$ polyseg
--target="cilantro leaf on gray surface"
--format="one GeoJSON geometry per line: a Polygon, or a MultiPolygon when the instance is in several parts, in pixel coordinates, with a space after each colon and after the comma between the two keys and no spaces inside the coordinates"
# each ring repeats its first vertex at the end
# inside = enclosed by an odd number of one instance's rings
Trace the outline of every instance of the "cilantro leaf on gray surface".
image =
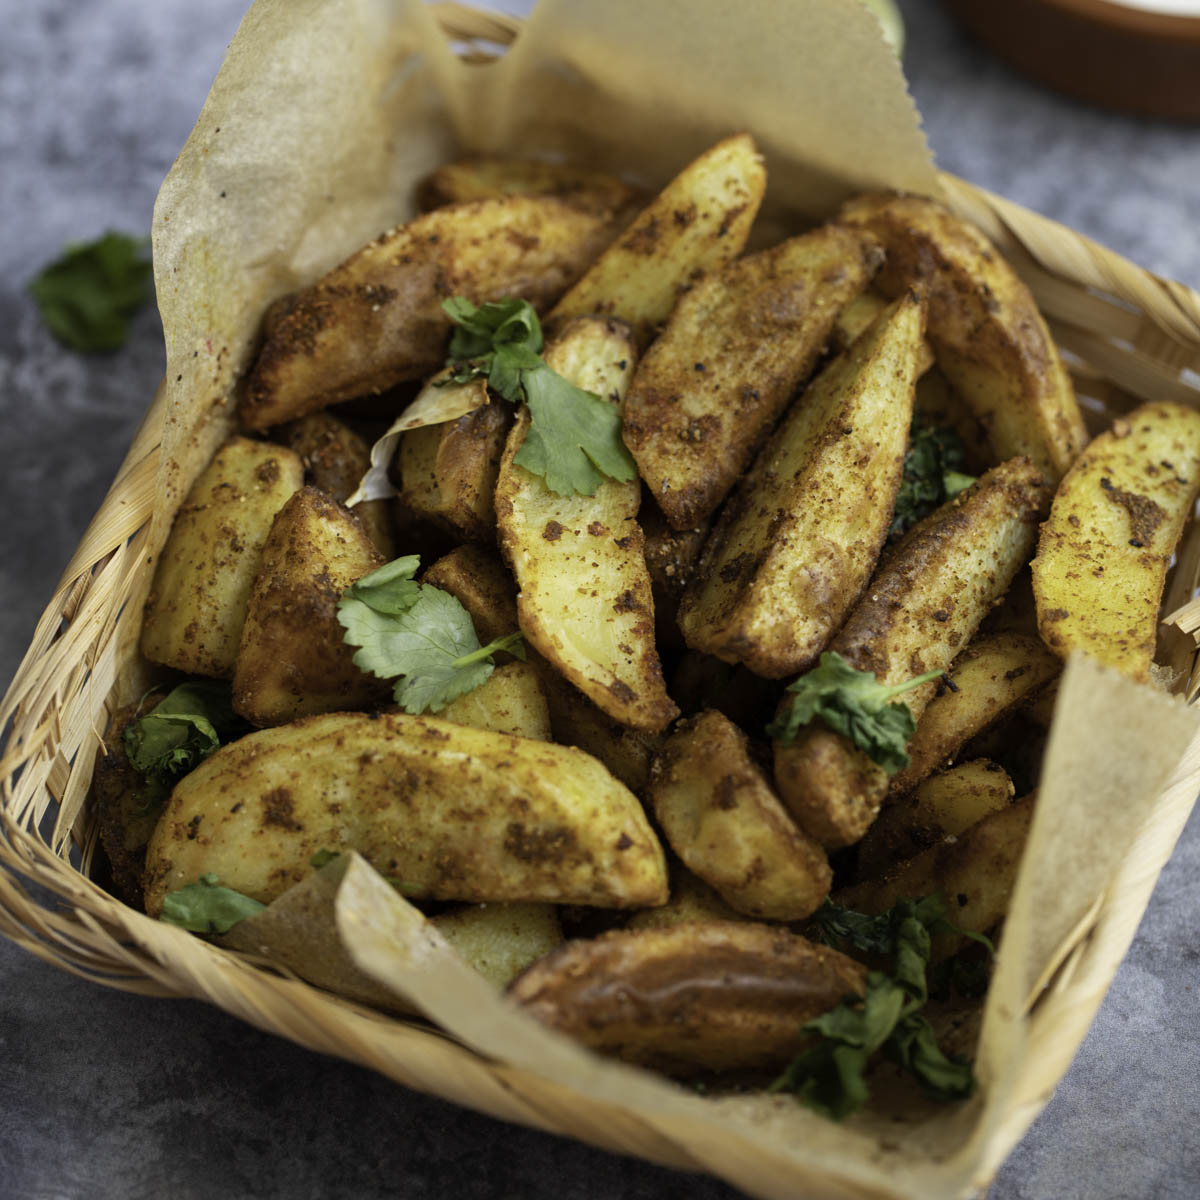
{"type": "Polygon", "coordinates": [[[192,770],[243,725],[232,709],[230,685],[224,681],[188,681],[176,687],[147,714],[127,725],[123,733],[123,744],[129,763],[149,780],[167,784],[192,770]]]}
{"type": "Polygon", "coordinates": [[[193,932],[224,934],[240,921],[263,910],[266,905],[234,890],[220,885],[217,875],[210,873],[204,875],[196,882],[167,894],[164,898],[160,920],[193,932]]]}
{"type": "Polygon", "coordinates": [[[898,491],[889,537],[897,538],[931,512],[973,483],[975,478],[960,471],[966,457],[962,439],[951,427],[927,425],[914,416],[904,463],[903,477],[898,491]]]}

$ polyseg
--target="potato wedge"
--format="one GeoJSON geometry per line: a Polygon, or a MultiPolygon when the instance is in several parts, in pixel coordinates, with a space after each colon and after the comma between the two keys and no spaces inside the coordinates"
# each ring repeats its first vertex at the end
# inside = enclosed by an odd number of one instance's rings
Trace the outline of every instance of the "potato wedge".
{"type": "Polygon", "coordinates": [[[580,167],[529,160],[482,156],[440,166],[419,182],[416,192],[417,204],[423,212],[450,204],[512,194],[551,195],[586,211],[612,213],[628,209],[639,197],[638,191],[614,176],[580,167]]]}
{"type": "Polygon", "coordinates": [[[644,347],[671,312],[679,295],[700,273],[730,262],[741,253],[765,190],[765,171],[753,139],[745,133],[720,141],[683,169],[599,258],[553,308],[545,322],[552,329],[575,317],[597,314],[617,316],[632,325],[639,346],[644,347]]]}
{"type": "Polygon", "coordinates": [[[840,309],[865,288],[883,258],[874,238],[862,231],[831,224],[725,266],[700,280],[678,300],[665,328],[639,364],[623,410],[623,435],[643,480],[673,527],[683,531],[705,524],[733,486],[822,353],[840,309]]]}
{"type": "Polygon", "coordinates": [[[811,667],[861,595],[887,536],[907,445],[923,321],[922,304],[911,294],[892,304],[846,354],[829,365],[790,412],[759,457],[718,521],[679,608],[679,623],[688,646],[729,662],[741,662],[756,674],[777,679],[811,667]]]}
{"type": "Polygon", "coordinates": [[[1086,444],[1087,435],[1072,384],[1045,323],[1028,289],[982,234],[936,201],[915,195],[869,194],[851,199],[839,213],[838,220],[867,227],[885,246],[888,259],[875,284],[885,295],[896,296],[914,287],[923,291],[929,303],[928,334],[941,370],[986,428],[997,461],[1026,455],[1056,483],[1086,444]]]}
{"type": "Polygon", "coordinates": [[[371,707],[387,700],[389,685],[361,671],[353,662],[354,647],[344,641],[345,631],[338,621],[338,601],[346,588],[384,563],[351,511],[314,487],[306,486],[294,494],[277,514],[263,549],[262,562],[251,593],[233,679],[233,710],[256,726],[270,726],[317,713],[371,707]]]}
{"type": "Polygon", "coordinates": [[[975,759],[928,777],[912,792],[886,804],[856,849],[858,878],[875,878],[893,865],[911,858],[947,837],[959,834],[989,814],[1007,806],[1015,794],[1012,780],[1000,765],[987,759],[975,759]]]}
{"type": "MultiPolygon", "coordinates": [[[[960,647],[968,643],[992,604],[1001,597],[1032,552],[1045,486],[1041,471],[1023,457],[1000,465],[908,532],[871,581],[866,594],[829,646],[857,669],[872,672],[879,682],[892,686],[931,670],[947,670],[960,647]]],[[[785,805],[803,829],[829,848],[852,844],[865,834],[887,791],[888,775],[844,737],[822,726],[810,725],[790,744],[775,742],[775,782],[785,805]]],[[[902,697],[918,721],[937,686],[929,682],[902,697]]]]}
{"type": "Polygon", "coordinates": [[[865,987],[866,969],[848,957],[779,928],[740,922],[713,922],[634,931],[617,930],[590,941],[571,941],[525,971],[510,985],[509,996],[534,1018],[602,1053],[678,1075],[781,1066],[812,1042],[803,1025],[865,987]]]}
{"type": "Polygon", "coordinates": [[[1160,403],[1141,406],[1094,440],[1062,482],[1040,537],[1033,577],[1039,631],[1046,644],[1064,659],[1077,649],[1137,680],[1146,681],[1154,655],[1158,617],[1168,564],[1200,489],[1200,413],[1180,405],[1160,403]]]}
{"type": "Polygon", "coordinates": [[[665,905],[641,910],[630,917],[624,928],[631,930],[656,929],[690,923],[726,921],[738,922],[751,920],[730,907],[715,891],[676,860],[669,861],[670,898],[665,905]]]}
{"type": "Polygon", "coordinates": [[[761,769],[751,760],[747,738],[741,730],[719,712],[709,710],[680,725],[665,742],[652,767],[648,798],[664,835],[687,868],[716,891],[734,910],[757,918],[782,921],[799,920],[809,916],[828,895],[833,875],[823,848],[797,828],[771,790],[761,769]]]}
{"type": "Polygon", "coordinates": [[[573,749],[428,718],[389,714],[340,713],[308,718],[248,736],[217,751],[177,784],[149,846],[146,871],[146,911],[157,917],[166,894],[212,872],[227,886],[266,903],[312,872],[311,859],[320,850],[356,850],[409,896],[472,901],[532,900],[620,907],[642,907],[666,902],[667,880],[664,856],[636,798],[591,757],[573,749]]]}
{"type": "MultiPolygon", "coordinates": [[[[639,483],[604,479],[593,496],[553,493],[543,480],[514,461],[529,430],[529,414],[523,407],[508,438],[500,470],[495,503],[499,540],[520,588],[517,604],[520,627],[529,643],[602,710],[625,725],[650,732],[660,732],[679,712],[668,696],[654,642],[654,610],[642,532],[637,522],[639,483]]],[[[571,323],[545,351],[544,360],[571,383],[619,404],[632,373],[635,350],[625,327],[605,318],[582,318],[571,323]]]]}
{"type": "Polygon", "coordinates": [[[141,647],[146,658],[189,674],[226,678],[233,676],[252,586],[261,564],[262,551],[277,512],[303,484],[303,468],[299,456],[282,446],[236,437],[226,442],[195,482],[179,511],[158,562],[145,610],[141,647]]]}
{"type": "Polygon", "coordinates": [[[421,576],[422,582],[438,587],[453,594],[467,610],[472,619],[481,642],[485,644],[512,632],[518,627],[515,583],[510,573],[496,555],[477,545],[470,544],[459,547],[435,562],[421,576]]]}
{"type": "MultiPolygon", "coordinates": [[[[853,298],[837,315],[831,334],[831,345],[838,352],[846,351],[874,321],[889,304],[889,300],[872,287],[853,298]]],[[[920,379],[934,367],[935,360],[932,348],[924,341],[918,356],[917,373],[920,379]]]]}
{"type": "Polygon", "coordinates": [[[548,904],[515,902],[471,906],[432,916],[430,922],[452,947],[481,974],[498,988],[504,988],[523,970],[563,943],[563,935],[555,906],[548,904]]]}
{"type": "Polygon", "coordinates": [[[451,322],[440,307],[443,300],[460,294],[477,303],[518,295],[542,310],[576,280],[617,232],[610,215],[585,212],[554,197],[514,195],[480,200],[436,210],[382,235],[297,296],[290,310],[278,320],[249,377],[239,412],[245,426],[256,431],[329,405],[431,374],[444,363],[451,322]]]}
{"type": "Polygon", "coordinates": [[[531,664],[517,661],[498,667],[483,684],[448,704],[437,714],[443,719],[459,724],[546,741],[552,737],[548,705],[535,668],[531,664]]]}

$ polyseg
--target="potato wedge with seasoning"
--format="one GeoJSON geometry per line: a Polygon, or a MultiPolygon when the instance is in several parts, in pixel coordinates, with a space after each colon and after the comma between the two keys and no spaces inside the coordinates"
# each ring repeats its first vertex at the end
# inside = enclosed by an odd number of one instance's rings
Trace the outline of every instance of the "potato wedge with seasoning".
{"type": "Polygon", "coordinates": [[[929,304],[928,333],[938,365],[986,429],[997,461],[1026,455],[1056,483],[1087,443],[1087,434],[1070,379],[1031,293],[981,233],[934,200],[915,195],[869,194],[852,199],[841,209],[837,220],[866,227],[882,241],[888,256],[875,284],[885,295],[895,296],[915,287],[923,292],[929,304]]]}
{"type": "Polygon", "coordinates": [[[609,213],[590,213],[549,196],[512,195],[480,200],[433,211],[382,235],[297,296],[288,311],[277,322],[248,378],[238,414],[248,429],[259,430],[332,404],[430,375],[444,364],[451,321],[441,308],[441,301],[458,295],[477,302],[518,295],[543,310],[580,276],[618,230],[609,213]]]}
{"type": "Polygon", "coordinates": [[[641,910],[630,917],[624,928],[631,930],[653,929],[698,922],[730,921],[739,922],[752,920],[731,908],[715,891],[676,860],[669,862],[670,897],[665,905],[641,910]]]}
{"type": "MultiPolygon", "coordinates": [[[[895,685],[932,670],[945,671],[1032,553],[1045,490],[1044,476],[1028,459],[1019,458],[1000,465],[912,529],[885,560],[860,602],[829,647],[856,669],[873,673],[880,684],[895,685]]],[[[889,786],[886,772],[841,734],[816,724],[801,729],[793,743],[775,742],[775,782],[785,805],[803,829],[830,849],[859,841],[874,818],[889,786]]],[[[902,697],[918,721],[937,685],[928,682],[902,697]]]]}
{"type": "Polygon", "coordinates": [[[833,877],[824,848],[797,828],[771,790],[764,773],[751,758],[746,734],[720,713],[710,709],[675,729],[655,758],[647,798],[670,845],[689,870],[715,890],[736,911],[756,918],[783,921],[800,920],[810,915],[828,895],[833,877]]]}
{"type": "Polygon", "coordinates": [[[911,294],[892,304],[846,354],[831,363],[795,405],[758,458],[718,522],[680,606],[679,623],[688,646],[729,662],[740,662],[758,675],[779,679],[812,666],[863,592],[887,535],[904,464],[923,323],[922,305],[911,294]]]}
{"type": "Polygon", "coordinates": [[[146,869],[146,912],[157,917],[165,895],[213,872],[222,884],[266,903],[312,872],[311,858],[319,851],[356,850],[409,896],[474,902],[524,900],[618,907],[647,907],[667,900],[667,878],[663,853],[636,798],[591,757],[574,749],[429,718],[390,714],[337,713],[309,718],[249,735],[218,750],[177,784],[149,846],[146,869]]]}
{"type": "MultiPolygon", "coordinates": [[[[519,625],[529,643],[603,711],[629,727],[653,733],[663,729],[679,712],[668,695],[654,641],[654,610],[642,532],[636,521],[640,495],[638,481],[602,480],[593,495],[561,495],[515,461],[531,426],[527,408],[522,408],[510,433],[500,469],[495,502],[499,541],[520,589],[517,602],[519,625]]],[[[624,325],[604,318],[582,318],[569,324],[544,352],[545,362],[571,383],[619,405],[632,374],[635,349],[624,325]]]]}
{"type": "Polygon", "coordinates": [[[1155,651],[1158,616],[1168,564],[1200,490],[1200,413],[1177,404],[1160,403],[1139,407],[1094,440],[1062,482],[1041,535],[1032,570],[1039,631],[1046,644],[1064,659],[1077,649],[1137,680],[1147,680],[1155,651]]]}
{"type": "Polygon", "coordinates": [[[822,353],[840,310],[866,287],[883,258],[873,237],[860,230],[828,225],[727,265],[703,278],[679,299],[663,331],[640,362],[623,409],[623,436],[644,482],[675,529],[690,530],[708,522],[822,353]]]}
{"type": "MultiPolygon", "coordinates": [[[[831,345],[839,352],[847,350],[877,318],[889,304],[889,300],[873,288],[869,288],[853,299],[837,314],[831,334],[831,345]]],[[[919,353],[917,367],[918,378],[923,378],[934,366],[935,360],[932,348],[925,340],[919,353]]]]}
{"type": "Polygon", "coordinates": [[[303,483],[303,466],[295,452],[274,444],[235,437],[226,442],[193,485],[179,511],[160,556],[145,609],[140,649],[147,659],[192,674],[232,679],[252,587],[261,563],[263,548],[277,513],[303,483]]]}
{"type": "Polygon", "coordinates": [[[561,298],[546,318],[547,328],[560,327],[572,318],[596,314],[615,316],[632,325],[639,347],[644,347],[672,311],[680,293],[701,273],[732,261],[741,253],[765,191],[765,170],[752,137],[741,133],[715,144],[682,170],[588,269],[581,279],[561,298]]]}
{"type": "Polygon", "coordinates": [[[549,904],[515,902],[511,903],[474,905],[433,916],[429,922],[463,958],[498,988],[504,988],[523,970],[559,946],[564,939],[556,908],[549,904]]]}
{"type": "Polygon", "coordinates": [[[484,683],[449,703],[438,714],[439,718],[459,724],[546,741],[552,737],[547,701],[535,668],[528,663],[517,661],[497,667],[484,683]]]}
{"type": "Polygon", "coordinates": [[[599,1052],[681,1076],[711,1071],[781,1067],[813,1041],[802,1026],[851,995],[863,993],[867,969],[846,956],[776,927],[740,922],[708,922],[634,931],[616,930],[589,941],[571,941],[524,971],[511,985],[507,994],[532,1017],[599,1052]]]}

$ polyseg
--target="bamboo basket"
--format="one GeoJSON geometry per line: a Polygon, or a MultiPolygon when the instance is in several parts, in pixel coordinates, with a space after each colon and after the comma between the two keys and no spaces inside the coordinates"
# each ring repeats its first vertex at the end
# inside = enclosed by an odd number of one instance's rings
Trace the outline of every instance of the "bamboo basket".
{"type": "MultiPolygon", "coordinates": [[[[168,525],[154,514],[165,405],[161,387],[105,500],[66,569],[0,709],[0,722],[12,722],[0,772],[0,931],[47,962],[97,983],[144,995],[203,999],[261,1029],[371,1068],[402,1084],[499,1117],[684,1170],[714,1172],[746,1187],[731,1156],[719,1161],[662,1127],[503,1063],[490,1061],[423,1023],[388,1018],[151,920],[114,899],[90,879],[98,829],[85,801],[119,674],[135,657],[147,567],[168,525]]],[[[1200,294],[1155,276],[1067,228],[943,172],[939,177],[947,203],[989,235],[1030,286],[1068,360],[1083,400],[1094,416],[1125,411],[1146,399],[1169,399],[1200,408],[1200,294]]],[[[1123,956],[1200,788],[1200,738],[1165,789],[1118,875],[1065,945],[1052,980],[1031,1013],[1032,1067],[1019,1082],[1009,1126],[988,1167],[994,1171],[1048,1099],[1085,1033],[1123,956]]],[[[466,62],[485,60],[514,40],[521,24],[514,19],[444,3],[436,9],[439,23],[466,62]]],[[[1165,612],[1189,603],[1200,580],[1200,529],[1193,527],[1169,586],[1165,612]]],[[[753,1190],[764,1196],[795,1195],[782,1170],[760,1162],[753,1190]]]]}

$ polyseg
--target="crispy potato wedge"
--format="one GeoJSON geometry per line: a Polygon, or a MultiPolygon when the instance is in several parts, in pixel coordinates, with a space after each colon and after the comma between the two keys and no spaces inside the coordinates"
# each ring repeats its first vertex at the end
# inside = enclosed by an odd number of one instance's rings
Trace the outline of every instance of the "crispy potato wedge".
{"type": "Polygon", "coordinates": [[[384,563],[351,511],[316,488],[308,485],[293,495],[277,515],[263,549],[261,566],[251,592],[233,679],[233,709],[256,726],[270,726],[317,713],[370,707],[387,700],[388,684],[363,672],[352,662],[355,648],[344,641],[344,629],[337,620],[338,602],[346,588],[384,563]]]}
{"type": "Polygon", "coordinates": [[[535,668],[528,663],[517,661],[498,667],[485,683],[448,704],[437,714],[443,719],[459,724],[546,741],[552,737],[548,705],[535,668]]]}
{"type": "Polygon", "coordinates": [[[1059,673],[1061,663],[1039,640],[1018,634],[1005,633],[976,638],[954,661],[922,715],[908,749],[911,764],[890,778],[888,794],[896,797],[909,791],[941,765],[953,759],[967,741],[1009,716],[1059,673]]]}
{"type": "Polygon", "coordinates": [[[1160,403],[1141,406],[1094,440],[1062,482],[1041,534],[1032,572],[1039,631],[1046,644],[1063,658],[1078,649],[1137,680],[1147,681],[1155,650],[1158,616],[1168,564],[1200,490],[1200,412],[1176,404],[1160,403]]]}
{"type": "Polygon", "coordinates": [[[763,772],[752,760],[746,735],[720,712],[709,710],[680,725],[665,742],[652,767],[648,797],[664,835],[687,868],[715,890],[736,911],[756,918],[784,921],[803,919],[811,914],[828,895],[833,875],[823,848],[797,828],[771,790],[763,772]]]}
{"type": "Polygon", "coordinates": [[[511,574],[496,555],[477,545],[467,544],[457,548],[431,565],[422,575],[422,582],[438,587],[453,594],[467,610],[472,619],[481,642],[485,644],[512,632],[518,627],[515,583],[511,574]]]}
{"type": "Polygon", "coordinates": [[[429,921],[454,949],[481,974],[497,987],[503,989],[523,970],[563,943],[563,935],[555,906],[548,904],[515,902],[471,906],[432,916],[429,921]]]}
{"type": "Polygon", "coordinates": [[[656,929],[696,922],[747,921],[751,919],[734,910],[709,886],[689,871],[678,860],[670,859],[669,863],[670,897],[665,905],[642,910],[631,916],[624,926],[630,930],[656,929]]]}
{"type": "Polygon", "coordinates": [[[416,202],[423,212],[450,204],[512,194],[551,195],[586,211],[612,213],[626,210],[640,198],[636,189],[613,176],[586,168],[528,160],[484,156],[442,165],[425,177],[416,188],[416,202]]]}
{"type": "Polygon", "coordinates": [[[940,368],[986,428],[997,461],[1026,455],[1054,481],[1060,479],[1086,444],[1087,434],[1071,382],[1030,292],[986,238],[975,228],[932,199],[913,195],[867,194],[848,201],[837,219],[866,227],[884,243],[888,259],[875,284],[885,295],[896,296],[914,287],[923,291],[929,303],[928,334],[940,368]]]}
{"type": "MultiPolygon", "coordinates": [[[[1042,472],[1023,457],[1000,465],[910,530],[875,574],[864,597],[829,646],[857,669],[872,672],[880,682],[891,686],[931,670],[947,670],[960,647],[968,644],[991,605],[1003,595],[1032,552],[1045,487],[1042,472]]],[[[775,743],[775,782],[783,801],[801,827],[828,848],[849,845],[861,838],[877,813],[888,787],[888,775],[847,739],[826,728],[814,725],[802,730],[792,744],[775,743]]],[[[935,682],[906,693],[903,699],[918,720],[936,690],[935,682]]]]}
{"type": "Polygon", "coordinates": [[[266,903],[312,872],[311,859],[320,850],[356,850],[409,896],[472,901],[532,900],[620,907],[642,907],[666,902],[667,880],[664,856],[637,800],[595,760],[577,750],[429,718],[390,714],[339,713],[309,718],[247,736],[218,750],[178,783],[149,846],[146,870],[146,911],[157,917],[165,894],[214,872],[223,884],[266,903]]]}
{"type": "Polygon", "coordinates": [[[639,345],[645,347],[671,312],[680,293],[701,273],[731,261],[741,253],[765,190],[765,170],[752,137],[742,133],[719,142],[683,169],[595,262],[549,313],[545,323],[552,329],[575,317],[597,314],[616,316],[632,325],[639,345]]]}
{"type": "Polygon", "coordinates": [[[1012,780],[1000,765],[987,759],[975,759],[926,778],[913,792],[887,803],[857,847],[858,878],[876,878],[893,865],[911,858],[947,837],[959,834],[989,814],[1007,806],[1015,794],[1012,780]]]}
{"type": "Polygon", "coordinates": [[[569,942],[525,971],[512,983],[508,994],[533,1017],[597,1051],[679,1076],[708,1071],[769,1068],[783,1065],[812,1042],[803,1025],[865,987],[866,969],[846,956],[783,930],[749,922],[682,924],[668,928],[609,932],[594,940],[569,942]]]}
{"type": "MultiPolygon", "coordinates": [[[[873,288],[869,288],[853,299],[840,310],[835,319],[830,339],[833,349],[839,352],[846,351],[876,319],[889,304],[889,300],[873,288]]],[[[934,367],[935,360],[933,352],[927,341],[923,341],[918,357],[917,374],[920,379],[934,367]]]]}
{"type": "Polygon", "coordinates": [[[402,436],[398,458],[402,485],[401,501],[412,513],[441,526],[457,538],[485,542],[495,539],[495,488],[504,447],[514,417],[511,405],[498,402],[485,405],[453,421],[411,429],[402,436]]]}
{"type": "MultiPolygon", "coordinates": [[[[370,465],[370,452],[366,442],[343,422],[325,411],[310,414],[280,429],[281,441],[299,455],[304,466],[306,481],[343,504],[355,491],[370,465]]],[[[397,556],[387,501],[377,500],[358,503],[351,510],[361,523],[372,543],[386,562],[397,556]]]]}
{"type": "Polygon", "coordinates": [[[297,296],[290,310],[279,318],[250,375],[239,409],[244,426],[256,431],[329,405],[429,375],[443,365],[451,323],[440,302],[458,294],[476,303],[519,295],[541,311],[575,281],[618,230],[609,213],[590,213],[550,196],[508,195],[438,209],[382,235],[297,296]]]}
{"type": "Polygon", "coordinates": [[[235,437],[226,442],[198,478],[180,508],[158,562],[145,610],[141,647],[146,658],[190,674],[232,679],[252,587],[261,563],[263,549],[276,514],[303,483],[303,467],[296,453],[278,445],[235,437]]]}
{"type": "MultiPolygon", "coordinates": [[[[834,894],[835,902],[872,915],[882,913],[903,897],[919,897],[940,892],[949,900],[949,919],[966,932],[985,933],[1004,917],[1008,907],[1034,811],[1037,794],[1031,794],[988,815],[958,835],[950,837],[892,869],[879,879],[862,882],[834,894]]],[[[959,951],[968,940],[962,935],[943,932],[933,936],[932,961],[938,962],[959,951]]]]}
{"type": "MultiPolygon", "coordinates": [[[[627,726],[653,733],[661,731],[679,712],[668,696],[654,640],[654,610],[642,532],[636,521],[640,493],[638,483],[604,479],[593,496],[553,493],[543,480],[513,461],[529,431],[529,415],[523,407],[507,440],[496,490],[495,506],[500,543],[517,579],[519,625],[527,640],[598,707],[627,726]]],[[[582,318],[569,324],[544,353],[545,361],[571,383],[619,404],[631,377],[635,351],[626,328],[606,318],[582,318]]]]}
{"type": "Polygon", "coordinates": [[[755,463],[717,523],[679,609],[679,623],[688,645],[726,661],[742,663],[756,674],[777,679],[811,667],[861,595],[887,535],[904,464],[923,321],[921,303],[911,294],[892,304],[845,355],[831,363],[791,411],[755,463]]]}
{"type": "Polygon", "coordinates": [[[639,364],[623,410],[623,436],[644,481],[674,529],[687,530],[704,524],[729,492],[824,349],[840,309],[865,288],[883,258],[873,237],[860,230],[828,225],[713,271],[679,298],[665,328],[639,364]]]}

